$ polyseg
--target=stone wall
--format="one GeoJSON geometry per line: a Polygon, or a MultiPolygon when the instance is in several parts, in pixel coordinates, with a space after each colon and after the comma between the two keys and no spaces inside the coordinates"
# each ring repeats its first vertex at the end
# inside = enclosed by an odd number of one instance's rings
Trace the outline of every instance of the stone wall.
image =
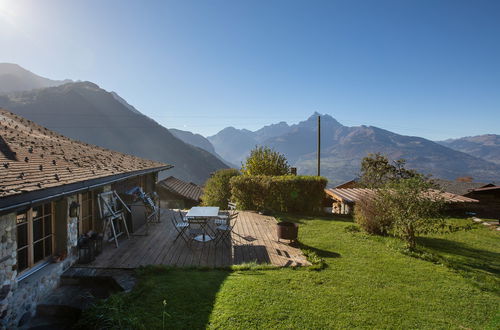
{"type": "Polygon", "coordinates": [[[16,218],[15,212],[7,215],[0,216],[0,329],[6,328],[9,317],[9,302],[12,300],[13,292],[16,286],[16,263],[17,252],[15,224],[16,218]]]}
{"type": "MultiPolygon", "coordinates": [[[[66,242],[67,252],[67,257],[63,261],[49,264],[18,282],[16,269],[17,259],[16,248],[17,250],[15,221],[16,217],[15,213],[8,214],[0,217],[0,308],[0,329],[5,329],[16,328],[27,323],[31,317],[35,315],[37,304],[53,290],[59,285],[61,274],[77,261],[78,218],[69,218],[69,205],[78,198],[74,195],[66,198],[68,212],[66,214],[65,219],[56,219],[56,221],[67,221],[67,238],[66,242]]],[[[59,235],[56,231],[55,235],[59,235]]]]}
{"type": "Polygon", "coordinates": [[[75,201],[76,203],[78,200],[77,195],[74,195],[67,198],[67,208],[68,212],[67,217],[68,221],[67,228],[68,237],[67,238],[67,251],[68,255],[73,255],[77,254],[76,249],[78,241],[78,217],[70,218],[69,215],[69,211],[71,203],[75,201]]]}

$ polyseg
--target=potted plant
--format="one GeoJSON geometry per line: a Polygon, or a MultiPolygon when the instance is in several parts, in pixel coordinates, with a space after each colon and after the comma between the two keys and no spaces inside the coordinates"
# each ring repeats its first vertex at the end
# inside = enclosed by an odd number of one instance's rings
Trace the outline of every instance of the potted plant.
{"type": "Polygon", "coordinates": [[[292,241],[296,241],[298,236],[298,224],[291,222],[286,221],[282,221],[277,224],[277,231],[278,241],[280,241],[280,239],[284,239],[292,241]]]}

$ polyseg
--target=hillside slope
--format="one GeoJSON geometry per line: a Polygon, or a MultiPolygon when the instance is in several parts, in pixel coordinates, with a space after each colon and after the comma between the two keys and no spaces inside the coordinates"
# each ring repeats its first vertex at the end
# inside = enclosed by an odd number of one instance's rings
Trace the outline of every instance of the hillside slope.
{"type": "Polygon", "coordinates": [[[63,80],[61,81],[48,79],[37,75],[27,70],[16,64],[8,63],[0,63],[0,93],[5,93],[30,90],[48,87],[58,86],[65,83],[71,82],[71,80],[63,80]]]}
{"type": "Polygon", "coordinates": [[[453,149],[459,151],[467,153],[479,158],[495,163],[500,165],[500,135],[492,134],[486,134],[475,136],[465,137],[457,139],[451,139],[443,141],[438,141],[437,143],[453,149]]]}
{"type": "Polygon", "coordinates": [[[208,152],[204,150],[185,143],[172,135],[168,130],[151,119],[126,105],[124,100],[108,92],[89,82],[67,83],[60,86],[30,91],[20,92],[0,96],[0,106],[71,138],[125,153],[171,164],[176,167],[163,175],[171,175],[202,185],[214,170],[228,167],[224,163],[208,152]]]}

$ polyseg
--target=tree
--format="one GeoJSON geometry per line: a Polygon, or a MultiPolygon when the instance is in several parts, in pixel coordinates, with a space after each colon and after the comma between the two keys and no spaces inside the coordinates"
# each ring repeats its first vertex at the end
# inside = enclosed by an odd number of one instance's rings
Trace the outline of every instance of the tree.
{"type": "Polygon", "coordinates": [[[282,154],[268,147],[259,146],[261,147],[256,147],[251,151],[244,164],[242,164],[242,173],[245,175],[264,175],[275,176],[286,175],[290,173],[290,167],[285,156],[282,154]]]}
{"type": "Polygon", "coordinates": [[[415,177],[401,179],[390,182],[377,191],[377,204],[381,209],[385,215],[391,222],[391,232],[405,241],[406,245],[410,250],[414,250],[416,246],[416,237],[421,234],[435,232],[442,227],[444,220],[439,214],[444,205],[444,201],[440,194],[435,190],[433,184],[421,176],[413,176],[415,177]]]}
{"type": "Polygon", "coordinates": [[[379,153],[371,154],[371,152],[368,156],[363,158],[361,164],[361,172],[358,184],[359,186],[367,188],[379,188],[390,182],[397,180],[410,178],[422,175],[413,170],[405,169],[406,161],[403,159],[398,159],[391,164],[389,160],[386,156],[379,153]]]}
{"type": "Polygon", "coordinates": [[[202,204],[206,206],[218,206],[219,208],[226,209],[228,205],[228,202],[231,197],[230,179],[235,176],[241,175],[237,169],[223,169],[215,172],[207,181],[204,188],[202,198],[202,204]]]}

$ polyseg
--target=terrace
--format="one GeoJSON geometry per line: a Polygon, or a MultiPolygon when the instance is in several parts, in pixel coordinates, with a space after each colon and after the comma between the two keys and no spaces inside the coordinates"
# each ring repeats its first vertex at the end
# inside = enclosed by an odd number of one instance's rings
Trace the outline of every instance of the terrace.
{"type": "Polygon", "coordinates": [[[276,221],[273,217],[260,215],[254,212],[240,211],[231,240],[231,246],[223,243],[216,245],[211,242],[202,243],[194,241],[188,245],[181,238],[174,242],[176,233],[169,218],[173,215],[173,210],[162,210],[162,221],[142,228],[128,239],[121,239],[118,249],[111,243],[105,244],[103,252],[92,262],[78,267],[131,269],[147,265],[165,265],[181,267],[224,267],[254,262],[261,264],[270,264],[281,267],[310,265],[301,250],[283,242],[278,242],[275,225],[276,221]]]}

